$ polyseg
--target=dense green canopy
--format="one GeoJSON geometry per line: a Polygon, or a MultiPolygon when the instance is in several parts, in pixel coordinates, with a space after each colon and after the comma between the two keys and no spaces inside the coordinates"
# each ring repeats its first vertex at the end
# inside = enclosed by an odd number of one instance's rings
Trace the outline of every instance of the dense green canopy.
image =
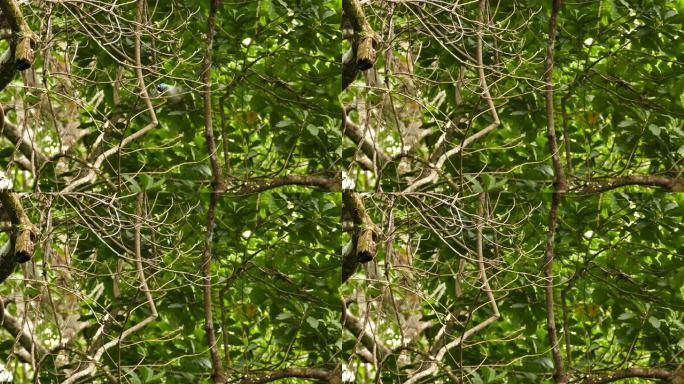
{"type": "MultiPolygon", "coordinates": [[[[374,191],[363,199],[371,221],[379,227],[377,264],[355,274],[343,288],[349,315],[364,321],[374,338],[350,344],[347,363],[359,382],[397,382],[408,383],[457,382],[483,383],[574,382],[644,382],[659,379],[679,382],[684,354],[683,163],[684,159],[682,30],[684,3],[669,1],[606,1],[562,4],[558,1],[445,3],[440,1],[374,2],[364,4],[365,15],[379,42],[376,67],[349,85],[342,97],[346,112],[345,149],[356,143],[347,160],[347,171],[359,190],[374,191]]],[[[353,252],[348,254],[350,269],[354,269],[353,252]]]]}
{"type": "Polygon", "coordinates": [[[671,0],[529,1],[354,0],[142,1],[128,2],[0,0],[0,112],[0,383],[381,383],[684,383],[684,2],[671,0]]]}

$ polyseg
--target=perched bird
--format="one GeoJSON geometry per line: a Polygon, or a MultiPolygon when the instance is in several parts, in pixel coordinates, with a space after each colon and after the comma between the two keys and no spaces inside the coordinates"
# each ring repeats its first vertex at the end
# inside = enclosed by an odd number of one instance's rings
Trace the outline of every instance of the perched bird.
{"type": "Polygon", "coordinates": [[[182,99],[182,90],[175,86],[164,83],[159,83],[156,88],[160,95],[161,96],[167,98],[170,103],[173,104],[179,103],[182,99]]]}

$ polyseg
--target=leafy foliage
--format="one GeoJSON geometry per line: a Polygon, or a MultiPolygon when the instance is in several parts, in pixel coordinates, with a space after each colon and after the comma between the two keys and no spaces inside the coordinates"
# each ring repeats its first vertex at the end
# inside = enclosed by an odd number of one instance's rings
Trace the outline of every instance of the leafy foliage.
{"type": "Polygon", "coordinates": [[[0,375],[18,382],[246,383],[285,382],[430,383],[645,382],[656,379],[679,384],[684,378],[684,264],[682,257],[684,202],[684,80],[682,56],[683,2],[659,0],[566,3],[556,10],[557,1],[498,2],[261,0],[241,2],[199,1],[124,2],[0,0],[3,56],[0,67],[5,124],[0,131],[0,271],[14,270],[1,284],[0,375]],[[17,237],[36,248],[30,261],[15,268],[17,237]],[[29,39],[36,56],[25,71],[15,62],[29,39]],[[350,195],[364,210],[343,204],[350,195]]]}

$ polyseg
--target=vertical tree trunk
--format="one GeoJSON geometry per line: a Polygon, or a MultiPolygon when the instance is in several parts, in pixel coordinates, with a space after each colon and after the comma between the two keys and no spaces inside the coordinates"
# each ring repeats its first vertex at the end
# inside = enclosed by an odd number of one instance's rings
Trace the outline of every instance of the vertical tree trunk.
{"type": "Polygon", "coordinates": [[[212,122],[211,87],[211,73],[213,40],[215,25],[215,18],[218,7],[218,0],[212,0],[208,20],[207,45],[203,68],[204,96],[204,112],[206,145],[209,153],[212,172],[212,190],[207,215],[207,229],[202,266],[203,280],[203,292],[205,323],[205,329],[213,367],[212,378],[215,383],[220,384],[226,383],[213,325],[211,271],[211,261],[213,254],[213,238],[215,223],[215,212],[219,197],[223,187],[222,177],[214,138],[212,122]]]}
{"type": "Polygon", "coordinates": [[[567,383],[567,377],[563,365],[558,338],[557,339],[554,311],[553,263],[554,259],[554,244],[558,210],[562,196],[566,189],[566,185],[557,144],[554,123],[553,82],[554,47],[557,25],[557,17],[561,0],[552,0],[552,9],[549,24],[549,32],[545,64],[545,72],[544,76],[545,84],[546,113],[547,125],[547,135],[549,150],[551,154],[554,172],[554,188],[549,215],[549,224],[545,254],[545,264],[544,271],[546,282],[545,288],[548,336],[554,363],[554,378],[557,383],[567,383]]]}

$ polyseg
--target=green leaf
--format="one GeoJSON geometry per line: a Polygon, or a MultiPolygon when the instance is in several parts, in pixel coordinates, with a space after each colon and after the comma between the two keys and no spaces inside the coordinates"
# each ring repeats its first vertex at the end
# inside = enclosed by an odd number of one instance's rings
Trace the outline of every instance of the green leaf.
{"type": "Polygon", "coordinates": [[[314,125],[310,124],[309,123],[306,127],[307,131],[313,136],[318,136],[318,134],[320,130],[320,128],[314,125]]]}
{"type": "Polygon", "coordinates": [[[135,193],[141,192],[142,190],[139,185],[135,180],[134,178],[128,175],[123,175],[123,177],[128,183],[132,192],[135,193]]]}
{"type": "Polygon", "coordinates": [[[656,329],[660,329],[660,320],[652,316],[651,316],[648,318],[648,322],[656,329]]]}
{"type": "Polygon", "coordinates": [[[307,323],[311,328],[316,329],[318,328],[319,322],[318,320],[312,317],[307,317],[306,320],[307,323]]]}
{"type": "Polygon", "coordinates": [[[485,383],[490,383],[494,381],[496,376],[496,372],[493,368],[489,367],[485,367],[483,368],[484,374],[484,379],[485,383]]]}
{"type": "Polygon", "coordinates": [[[618,125],[618,127],[623,128],[635,125],[636,123],[636,121],[632,120],[622,120],[618,125]]]}
{"type": "Polygon", "coordinates": [[[128,376],[131,383],[136,384],[142,384],[142,382],[134,370],[129,370],[127,376],[128,376]]]}
{"type": "Polygon", "coordinates": [[[655,135],[656,137],[660,137],[661,129],[661,127],[659,127],[653,124],[650,124],[648,127],[649,131],[655,135]]]}
{"type": "Polygon", "coordinates": [[[483,186],[485,191],[488,191],[492,189],[496,184],[496,180],[494,176],[488,174],[484,174],[486,175],[483,175],[483,186]]]}
{"type": "Polygon", "coordinates": [[[293,124],[293,121],[289,120],[281,120],[275,124],[276,127],[281,128],[287,127],[293,124]]]}
{"type": "Polygon", "coordinates": [[[471,380],[472,383],[477,384],[484,384],[484,382],[481,377],[477,372],[477,371],[474,370],[470,372],[471,380]]]}

